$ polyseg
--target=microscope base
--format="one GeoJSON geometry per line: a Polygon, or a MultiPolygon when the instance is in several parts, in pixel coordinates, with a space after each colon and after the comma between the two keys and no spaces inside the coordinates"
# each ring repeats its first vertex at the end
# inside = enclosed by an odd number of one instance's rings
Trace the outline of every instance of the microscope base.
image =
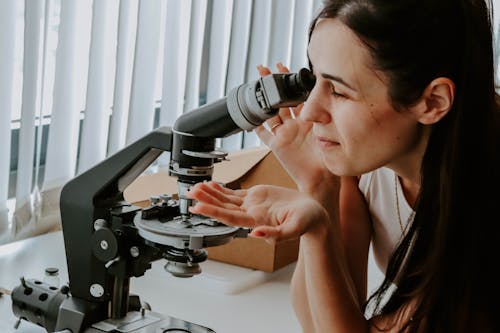
{"type": "Polygon", "coordinates": [[[185,321],[180,319],[149,311],[141,312],[129,312],[125,317],[118,320],[108,319],[94,324],[83,333],[214,333],[216,332],[206,327],[205,327],[185,321]]]}

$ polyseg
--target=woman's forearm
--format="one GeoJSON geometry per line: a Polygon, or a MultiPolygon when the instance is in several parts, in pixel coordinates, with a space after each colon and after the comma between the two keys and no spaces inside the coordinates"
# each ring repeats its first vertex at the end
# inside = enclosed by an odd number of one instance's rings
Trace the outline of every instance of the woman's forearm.
{"type": "MultiPolygon", "coordinates": [[[[338,228],[335,224],[324,223],[319,227],[308,232],[301,237],[300,249],[303,260],[301,269],[303,269],[303,281],[310,317],[304,316],[313,323],[303,323],[304,327],[314,327],[314,332],[368,332],[368,324],[361,310],[356,291],[347,266],[338,228]]],[[[296,311],[300,310],[301,305],[295,303],[296,311]]]]}
{"type": "Polygon", "coordinates": [[[301,237],[300,244],[299,257],[292,281],[292,302],[304,332],[323,332],[327,331],[344,332],[364,332],[368,330],[367,323],[361,310],[360,299],[347,264],[344,247],[338,222],[339,217],[338,192],[340,179],[332,174],[331,177],[325,178],[323,183],[315,187],[303,187],[299,189],[309,194],[323,206],[328,214],[327,218],[301,237]]]}
{"type": "Polygon", "coordinates": [[[300,250],[299,252],[298,259],[291,283],[291,293],[292,303],[297,317],[301,325],[303,333],[307,333],[314,332],[314,328],[311,315],[307,293],[306,287],[305,276],[305,265],[304,261],[305,259],[300,250]]]}

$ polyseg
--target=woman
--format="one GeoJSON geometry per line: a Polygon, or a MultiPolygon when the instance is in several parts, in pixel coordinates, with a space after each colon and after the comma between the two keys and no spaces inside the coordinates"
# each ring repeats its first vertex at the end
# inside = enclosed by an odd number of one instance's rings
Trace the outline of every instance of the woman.
{"type": "MultiPolygon", "coordinates": [[[[257,186],[248,190],[233,191],[211,183],[197,184],[189,195],[199,201],[190,211],[216,218],[227,224],[252,227],[252,236],[272,241],[301,237],[299,257],[292,281],[292,300],[304,332],[500,332],[500,325],[497,319],[500,284],[494,273],[498,259],[500,236],[498,213],[500,178],[500,112],[495,99],[492,38],[488,6],[484,0],[332,0],[324,2],[324,7],[312,23],[308,49],[310,65],[316,77],[316,84],[304,106],[291,110],[283,110],[267,122],[272,134],[263,127],[256,130],[259,136],[275,153],[297,184],[299,191],[269,186],[257,186]],[[383,283],[366,303],[367,264],[369,245],[372,244],[377,262],[386,275],[383,283]]],[[[267,68],[260,68],[261,74],[267,74],[267,68]]]]}

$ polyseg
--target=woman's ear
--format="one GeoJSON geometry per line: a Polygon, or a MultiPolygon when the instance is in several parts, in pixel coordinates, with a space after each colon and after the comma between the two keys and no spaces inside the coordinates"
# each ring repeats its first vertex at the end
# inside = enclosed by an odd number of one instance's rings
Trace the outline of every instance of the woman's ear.
{"type": "Polygon", "coordinates": [[[453,104],[455,91],[455,85],[453,81],[445,77],[441,77],[433,80],[425,89],[418,103],[413,108],[416,113],[417,119],[421,124],[430,125],[436,123],[442,119],[451,109],[453,104]]]}

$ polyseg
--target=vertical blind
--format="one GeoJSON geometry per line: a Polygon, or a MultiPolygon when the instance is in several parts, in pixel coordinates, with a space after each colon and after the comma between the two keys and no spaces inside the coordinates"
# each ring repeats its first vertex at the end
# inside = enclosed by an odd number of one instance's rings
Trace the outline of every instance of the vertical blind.
{"type": "MultiPolygon", "coordinates": [[[[159,126],[172,126],[178,116],[201,105],[223,97],[227,91],[240,84],[258,78],[257,65],[262,64],[272,68],[280,61],[295,71],[307,64],[306,54],[307,32],[313,14],[320,4],[320,0],[95,0],[0,0],[0,165],[0,243],[42,233],[59,227],[58,201],[61,188],[69,180],[159,126]]],[[[217,142],[224,150],[231,151],[261,144],[253,133],[239,133],[217,142]]]]}
{"type": "MultiPolygon", "coordinates": [[[[294,71],[307,65],[306,50],[309,23],[322,0],[24,0],[1,0],[0,5],[0,140],[0,244],[51,230],[60,226],[58,204],[61,187],[69,180],[159,126],[171,126],[179,115],[223,96],[235,86],[258,78],[257,65],[262,64],[272,68],[280,61],[294,71]]],[[[252,132],[236,134],[217,142],[225,151],[232,151],[261,144],[252,132]]],[[[500,36],[499,15],[494,15],[496,39],[500,36]]],[[[495,48],[497,67],[500,45],[498,41],[495,48]]],[[[495,7],[500,7],[500,1],[493,1],[495,7]]],[[[160,158],[159,164],[168,162],[160,158]]]]}
{"type": "Polygon", "coordinates": [[[11,132],[10,128],[11,118],[11,112],[13,105],[14,78],[15,54],[15,41],[16,37],[15,30],[16,24],[15,20],[16,14],[16,7],[14,1],[0,1],[0,44],[2,51],[0,54],[0,233],[4,234],[8,232],[8,211],[7,206],[10,163],[10,158],[11,132]]]}

